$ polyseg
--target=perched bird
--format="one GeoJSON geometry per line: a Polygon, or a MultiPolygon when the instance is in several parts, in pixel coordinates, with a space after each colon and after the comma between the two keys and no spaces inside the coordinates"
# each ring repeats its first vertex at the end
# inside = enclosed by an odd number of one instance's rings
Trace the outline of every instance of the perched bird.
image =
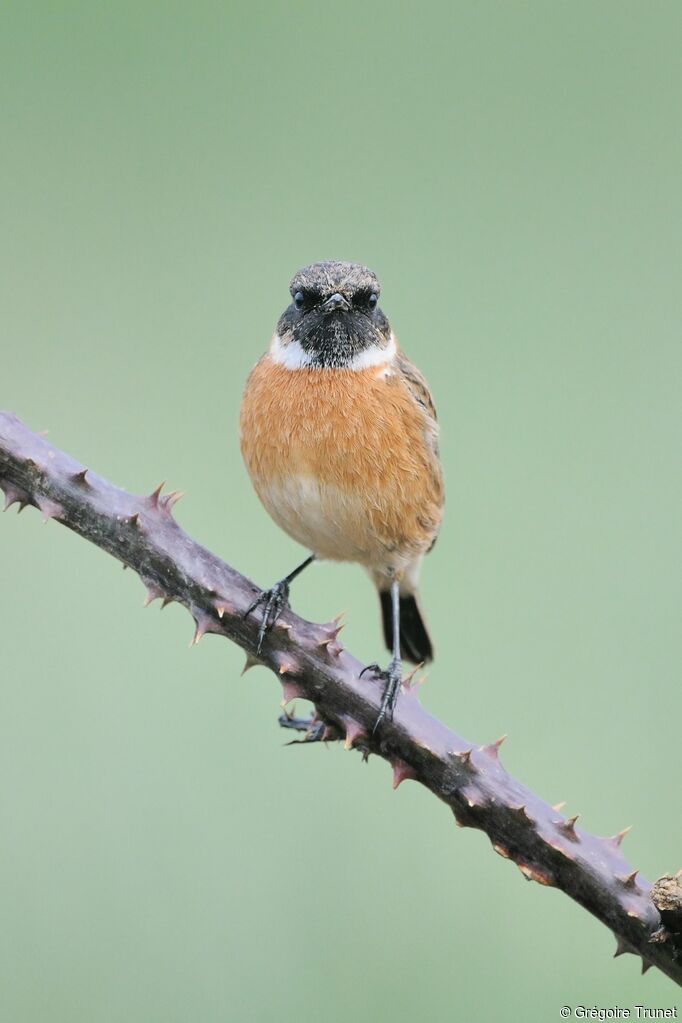
{"type": "Polygon", "coordinates": [[[435,409],[424,377],[400,351],[388,321],[379,306],[380,283],[370,269],[354,263],[333,261],[314,263],[298,271],[289,285],[292,301],[281,316],[269,348],[249,375],[241,405],[240,438],[242,455],[257,494],[268,513],[285,532],[311,552],[308,558],[272,588],[259,594],[246,615],[263,605],[258,648],[288,600],[290,582],[315,559],[357,562],[369,572],[379,592],[385,640],[393,658],[385,671],[369,666],[387,682],[376,726],[392,717],[401,682],[401,656],[417,664],[433,658],[432,645],[418,604],[417,585],[422,558],[435,543],[441,522],[444,498],[435,409]]]}

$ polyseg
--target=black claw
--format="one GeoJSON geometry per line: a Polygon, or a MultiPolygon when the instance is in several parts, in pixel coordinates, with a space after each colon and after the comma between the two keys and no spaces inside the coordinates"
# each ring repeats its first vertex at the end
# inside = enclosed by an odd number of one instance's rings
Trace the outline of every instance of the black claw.
{"type": "Polygon", "coordinates": [[[261,604],[265,605],[258,634],[257,653],[261,650],[263,640],[267,632],[273,628],[283,609],[288,608],[289,585],[286,580],[281,580],[270,589],[261,592],[244,613],[245,619],[261,604]]]}
{"type": "Polygon", "coordinates": [[[361,678],[367,672],[372,672],[375,676],[381,677],[385,674],[378,663],[375,662],[368,665],[360,671],[359,678],[361,678]]]}
{"type": "Polygon", "coordinates": [[[366,672],[372,671],[375,676],[383,680],[386,684],[379,713],[372,730],[372,737],[383,721],[392,721],[395,707],[398,697],[402,680],[401,661],[393,658],[387,669],[382,669],[376,664],[371,664],[365,667],[360,673],[360,678],[366,672]]]}

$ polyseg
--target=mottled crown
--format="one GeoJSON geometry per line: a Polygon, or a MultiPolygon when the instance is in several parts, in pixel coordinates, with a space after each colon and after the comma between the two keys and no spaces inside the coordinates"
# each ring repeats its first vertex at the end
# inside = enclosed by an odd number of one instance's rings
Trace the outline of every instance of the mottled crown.
{"type": "Polygon", "coordinates": [[[289,289],[293,297],[298,291],[318,294],[324,298],[336,293],[349,297],[361,292],[369,292],[380,293],[380,286],[376,275],[369,269],[361,264],[339,261],[324,261],[314,263],[299,270],[292,279],[289,289]]]}

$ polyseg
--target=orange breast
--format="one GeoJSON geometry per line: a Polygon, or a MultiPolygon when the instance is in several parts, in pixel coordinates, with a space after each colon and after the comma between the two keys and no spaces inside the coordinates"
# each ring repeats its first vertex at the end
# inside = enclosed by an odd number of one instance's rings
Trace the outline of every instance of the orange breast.
{"type": "Polygon", "coordinates": [[[431,440],[432,424],[406,386],[401,374],[374,367],[361,371],[318,369],[288,370],[265,355],[248,378],[241,409],[241,450],[253,484],[266,509],[284,530],[320,557],[361,562],[370,568],[401,567],[429,548],[439,528],[444,493],[440,468],[431,440]]]}

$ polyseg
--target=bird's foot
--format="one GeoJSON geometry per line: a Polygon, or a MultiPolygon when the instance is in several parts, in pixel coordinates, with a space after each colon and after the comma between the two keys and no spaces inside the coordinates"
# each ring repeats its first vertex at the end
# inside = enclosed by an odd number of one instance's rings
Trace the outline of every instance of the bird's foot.
{"type": "Polygon", "coordinates": [[[308,718],[298,718],[286,712],[278,718],[278,723],[282,728],[305,732],[303,739],[293,740],[285,745],[324,741],[325,729],[325,723],[314,715],[308,718]]]}
{"type": "Polygon", "coordinates": [[[373,736],[383,721],[392,721],[395,707],[400,690],[402,679],[401,660],[394,657],[386,669],[381,669],[379,665],[375,663],[366,666],[360,673],[360,677],[370,671],[378,678],[382,679],[386,684],[379,713],[372,730],[373,736]]]}
{"type": "Polygon", "coordinates": [[[244,618],[248,617],[258,606],[265,605],[258,634],[257,653],[260,653],[265,634],[273,628],[282,611],[289,606],[289,584],[287,580],[281,580],[268,590],[262,591],[251,604],[244,614],[244,618]]]}

